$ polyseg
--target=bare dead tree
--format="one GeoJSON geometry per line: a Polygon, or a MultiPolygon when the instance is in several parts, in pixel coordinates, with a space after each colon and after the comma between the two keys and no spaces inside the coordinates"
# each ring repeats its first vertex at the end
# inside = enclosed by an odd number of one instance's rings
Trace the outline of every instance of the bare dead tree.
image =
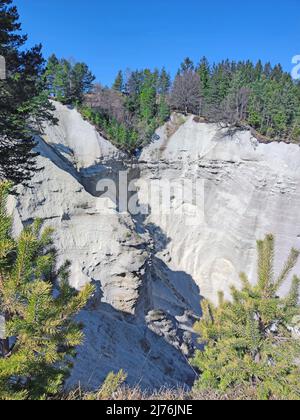
{"type": "Polygon", "coordinates": [[[198,114],[199,112],[202,98],[201,89],[201,81],[199,76],[194,70],[188,70],[183,73],[176,76],[170,98],[171,107],[186,114],[191,113],[198,114]]]}
{"type": "Polygon", "coordinates": [[[85,104],[98,111],[104,114],[108,115],[118,121],[119,123],[127,125],[130,124],[130,120],[131,118],[125,107],[125,98],[121,93],[116,91],[112,89],[106,88],[99,84],[95,85],[92,93],[86,96],[85,100],[85,104]]]}
{"type": "Polygon", "coordinates": [[[225,99],[221,105],[219,119],[226,123],[230,125],[240,126],[242,124],[247,120],[248,108],[249,100],[251,92],[249,88],[243,87],[238,89],[237,89],[229,94],[225,99]]]}

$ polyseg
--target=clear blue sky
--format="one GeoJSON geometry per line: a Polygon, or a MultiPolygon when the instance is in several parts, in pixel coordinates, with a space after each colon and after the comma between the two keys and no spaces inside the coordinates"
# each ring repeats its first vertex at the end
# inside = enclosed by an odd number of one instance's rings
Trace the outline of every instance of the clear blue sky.
{"type": "Polygon", "coordinates": [[[14,0],[19,9],[24,31],[28,33],[31,44],[41,42],[44,48],[44,53],[46,57],[55,52],[57,56],[86,62],[101,83],[110,85],[119,69],[134,69],[146,67],[152,68],[165,66],[170,71],[174,73],[185,56],[189,56],[197,62],[204,54],[212,61],[218,61],[224,58],[256,60],[260,58],[264,61],[280,62],[288,72],[292,68],[291,60],[294,55],[300,54],[300,0],[160,0],[14,0]]]}

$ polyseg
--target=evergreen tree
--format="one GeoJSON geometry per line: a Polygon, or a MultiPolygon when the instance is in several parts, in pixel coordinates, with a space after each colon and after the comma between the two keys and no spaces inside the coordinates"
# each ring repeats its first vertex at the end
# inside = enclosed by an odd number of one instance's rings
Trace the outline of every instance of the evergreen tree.
{"type": "Polygon", "coordinates": [[[248,117],[248,106],[250,98],[251,92],[250,88],[248,88],[249,84],[246,80],[249,74],[241,69],[235,72],[233,76],[232,81],[228,93],[226,97],[221,104],[220,110],[221,112],[220,118],[221,118],[223,122],[226,122],[236,127],[240,124],[246,122],[248,117]]]}
{"type": "Polygon", "coordinates": [[[268,235],[264,240],[258,242],[258,277],[257,282],[253,287],[246,275],[242,274],[241,279],[243,286],[242,291],[232,287],[232,302],[225,302],[224,297],[221,293],[219,307],[215,307],[207,301],[203,303],[203,319],[196,325],[196,329],[201,335],[201,341],[205,346],[204,352],[198,351],[192,363],[200,370],[201,374],[195,386],[198,390],[209,388],[225,391],[237,386],[255,387],[258,398],[265,399],[272,397],[292,399],[300,399],[300,387],[299,382],[300,368],[299,364],[300,340],[293,334],[293,329],[300,319],[299,291],[300,281],[298,277],[294,276],[289,293],[283,298],[279,298],[279,290],[295,266],[299,256],[299,252],[293,249],[280,275],[276,279],[273,272],[274,258],[274,236],[268,235]]]}
{"type": "Polygon", "coordinates": [[[123,92],[124,88],[124,81],[123,72],[121,71],[119,71],[114,83],[112,89],[118,92],[123,92]]]}
{"type": "Polygon", "coordinates": [[[89,69],[85,63],[77,63],[71,68],[70,83],[71,87],[70,98],[71,103],[82,103],[85,94],[90,93],[92,88],[94,80],[95,82],[95,77],[89,69]]]}
{"type": "Polygon", "coordinates": [[[72,67],[69,61],[64,59],[58,60],[56,56],[52,55],[48,61],[46,70],[45,74],[45,78],[50,96],[59,101],[63,103],[70,101],[72,84],[71,83],[72,67]]]}
{"type": "Polygon", "coordinates": [[[88,119],[100,129],[101,133],[120,148],[134,154],[141,146],[146,144],[152,139],[156,129],[167,121],[170,115],[170,107],[168,102],[168,98],[171,84],[171,80],[169,75],[165,69],[152,71],[148,69],[143,70],[127,71],[126,81],[123,81],[124,88],[121,93],[117,90],[120,86],[121,74],[120,72],[112,89],[104,89],[98,86],[94,90],[87,100],[85,106],[81,107],[81,111],[86,119],[88,119]]]}
{"type": "Polygon", "coordinates": [[[57,80],[56,81],[57,74],[57,70],[59,66],[59,61],[55,54],[53,54],[48,58],[47,68],[45,72],[45,76],[47,83],[47,88],[49,91],[51,96],[58,97],[58,93],[56,92],[57,80]]]}
{"type": "Polygon", "coordinates": [[[48,60],[45,76],[46,83],[48,87],[49,95],[66,104],[82,104],[85,94],[89,93],[92,89],[95,78],[85,63],[76,63],[74,64],[65,59],[58,60],[54,54],[48,60]]]}
{"type": "Polygon", "coordinates": [[[227,61],[221,63],[213,66],[212,74],[210,84],[210,94],[209,101],[211,105],[218,109],[220,104],[222,103],[228,94],[230,89],[231,83],[232,78],[233,74],[230,63],[227,61]]]}
{"type": "Polygon", "coordinates": [[[279,64],[272,69],[270,77],[275,80],[279,82],[280,82],[283,76],[284,72],[282,66],[279,64]]]}
{"type": "MultiPolygon", "coordinates": [[[[159,94],[160,80],[160,70],[157,68],[155,68],[155,69],[152,73],[149,69],[150,74],[152,74],[152,84],[154,88],[157,95],[159,94]]],[[[147,77],[147,72],[146,75],[147,77]]]]}
{"type": "Polygon", "coordinates": [[[140,97],[140,115],[143,120],[149,124],[154,117],[156,112],[156,80],[155,75],[149,71],[145,71],[145,79],[143,84],[141,88],[140,97]]]}
{"type": "Polygon", "coordinates": [[[164,67],[161,71],[159,78],[159,86],[158,93],[165,96],[169,94],[171,86],[171,78],[169,72],[168,74],[166,70],[164,67]]]}
{"type": "Polygon", "coordinates": [[[72,355],[73,348],[82,343],[82,335],[80,327],[73,319],[74,315],[85,305],[92,292],[92,286],[87,286],[79,293],[75,292],[68,284],[69,263],[57,270],[56,252],[53,246],[50,229],[41,230],[41,222],[37,221],[30,227],[25,228],[17,240],[13,239],[11,232],[11,220],[6,211],[6,199],[11,185],[1,182],[0,187],[0,313],[4,320],[4,335],[0,337],[0,399],[42,399],[59,391],[70,366],[70,362],[66,359],[66,355],[72,355]]]}
{"type": "Polygon", "coordinates": [[[264,65],[264,69],[263,71],[264,75],[268,78],[270,78],[270,77],[272,73],[272,66],[270,62],[269,62],[264,65]]]}
{"type": "Polygon", "coordinates": [[[170,115],[170,107],[165,96],[161,96],[159,100],[157,116],[158,120],[158,125],[162,125],[163,124],[169,119],[170,115]]]}
{"type": "Polygon", "coordinates": [[[195,70],[195,66],[193,61],[188,57],[187,56],[181,65],[180,69],[180,73],[182,74],[186,72],[194,71],[195,70]]]}
{"type": "Polygon", "coordinates": [[[167,121],[169,119],[170,115],[170,109],[169,102],[168,102],[171,86],[172,86],[170,74],[168,73],[167,72],[165,68],[163,68],[160,73],[159,77],[158,88],[158,96],[159,94],[158,103],[157,116],[158,120],[158,124],[161,125],[167,121]]]}
{"type": "Polygon", "coordinates": [[[125,105],[128,111],[133,115],[138,115],[140,108],[140,96],[141,90],[144,80],[144,72],[138,71],[129,72],[126,83],[125,90],[127,96],[126,100],[125,105]]]}
{"type": "Polygon", "coordinates": [[[4,56],[6,63],[6,79],[0,81],[0,179],[9,179],[16,183],[28,181],[36,169],[35,160],[36,155],[33,151],[35,146],[34,135],[40,134],[43,121],[48,120],[54,122],[52,114],[53,107],[48,99],[45,87],[41,77],[44,70],[44,62],[41,52],[41,46],[36,46],[29,50],[24,49],[28,37],[21,34],[21,26],[17,9],[11,5],[12,0],[0,0],[0,56],[4,56]]]}
{"type": "MultiPolygon", "coordinates": [[[[201,115],[211,122],[224,123],[232,128],[247,129],[251,126],[261,135],[265,136],[265,141],[272,140],[295,142],[300,142],[300,84],[295,83],[289,74],[284,72],[279,64],[273,68],[270,63],[265,65],[259,60],[255,65],[250,61],[231,62],[227,60],[213,66],[209,64],[208,60],[204,57],[196,68],[191,60],[187,58],[182,64],[173,84],[169,75],[164,68],[160,71],[143,70],[130,72],[124,85],[124,95],[120,95],[111,100],[113,106],[102,106],[102,112],[106,117],[106,125],[111,124],[109,138],[121,143],[113,138],[112,132],[120,134],[125,128],[128,135],[121,137],[132,143],[130,149],[136,150],[131,139],[137,139],[137,145],[146,143],[152,136],[155,129],[169,118],[171,108],[186,113],[193,113],[201,115]],[[120,132],[116,128],[115,118],[123,127],[120,132]]],[[[115,89],[120,89],[121,72],[116,79],[115,89]]],[[[104,102],[107,95],[103,94],[100,102],[104,102]]],[[[117,93],[114,89],[109,93],[117,93]]]]}
{"type": "Polygon", "coordinates": [[[210,89],[210,76],[211,78],[210,70],[210,66],[208,61],[206,57],[203,57],[201,60],[197,69],[197,72],[200,78],[200,88],[202,93],[202,97],[200,105],[200,114],[205,115],[209,101],[210,89]]]}
{"type": "Polygon", "coordinates": [[[255,72],[254,70],[255,76],[255,80],[259,80],[262,76],[263,72],[263,65],[261,60],[259,60],[256,65],[255,68],[255,72]]]}
{"type": "Polygon", "coordinates": [[[210,81],[210,66],[208,61],[206,57],[203,57],[201,60],[197,69],[197,72],[199,75],[201,83],[201,89],[202,89],[205,96],[207,96],[209,91],[210,81]]]}

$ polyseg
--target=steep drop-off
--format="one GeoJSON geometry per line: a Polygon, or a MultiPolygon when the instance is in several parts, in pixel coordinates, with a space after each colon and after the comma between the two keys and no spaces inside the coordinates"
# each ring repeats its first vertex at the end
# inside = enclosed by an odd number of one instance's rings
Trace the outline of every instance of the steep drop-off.
{"type": "Polygon", "coordinates": [[[195,374],[188,361],[196,344],[192,326],[201,313],[200,301],[202,296],[215,300],[219,289],[228,294],[231,283],[239,285],[239,271],[245,271],[254,277],[256,268],[255,240],[270,232],[276,234],[278,245],[278,265],[282,262],[291,246],[300,247],[300,219],[297,212],[300,203],[299,146],[282,144],[261,144],[247,131],[231,135],[217,126],[198,122],[193,117],[185,118],[174,115],[171,122],[157,132],[159,138],[143,150],[139,159],[129,159],[103,138],[75,111],[56,103],[56,115],[60,123],[54,127],[45,127],[45,135],[38,139],[39,165],[43,169],[35,175],[29,188],[20,188],[18,197],[11,197],[10,206],[14,213],[14,228],[17,235],[22,226],[36,218],[41,218],[55,229],[55,239],[61,261],[68,259],[72,262],[71,283],[79,289],[86,281],[95,283],[97,292],[86,309],[78,316],[85,324],[85,342],[79,349],[68,386],[75,386],[80,382],[83,387],[97,388],[109,371],[123,369],[127,371],[129,384],[150,388],[191,384],[195,374]],[[127,172],[129,182],[135,179],[134,185],[139,188],[139,204],[149,205],[150,214],[137,215],[121,212],[113,194],[101,195],[96,187],[98,182],[104,179],[116,182],[118,190],[120,171],[127,172]],[[154,207],[155,190],[149,196],[149,187],[163,180],[170,189],[171,213],[154,207]],[[185,192],[193,198],[192,202],[176,192],[186,180],[185,192]]]}

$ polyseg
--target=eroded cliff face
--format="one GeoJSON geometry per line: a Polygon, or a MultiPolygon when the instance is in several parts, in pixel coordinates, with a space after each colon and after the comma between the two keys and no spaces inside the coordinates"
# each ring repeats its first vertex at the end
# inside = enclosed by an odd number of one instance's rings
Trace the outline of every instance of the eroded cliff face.
{"type": "Polygon", "coordinates": [[[164,127],[159,130],[157,139],[143,151],[139,159],[129,159],[103,138],[75,110],[56,104],[56,113],[60,123],[55,127],[46,127],[43,138],[38,139],[39,166],[44,169],[35,175],[29,188],[20,188],[19,196],[11,199],[10,205],[14,215],[14,227],[16,234],[35,218],[42,218],[45,224],[55,228],[55,239],[61,262],[68,259],[72,262],[71,284],[78,289],[87,282],[95,283],[97,291],[86,309],[78,317],[85,325],[85,343],[80,347],[68,386],[80,385],[96,389],[109,371],[123,369],[128,372],[128,383],[146,388],[191,384],[195,374],[188,361],[197,343],[192,327],[201,314],[201,296],[215,300],[219,289],[228,293],[231,284],[239,285],[238,274],[244,270],[254,278],[256,263],[255,240],[270,232],[276,234],[278,245],[278,264],[283,261],[291,246],[300,247],[300,219],[297,212],[300,202],[300,187],[298,167],[300,163],[300,147],[283,144],[260,145],[248,132],[238,132],[231,137],[217,126],[197,122],[191,117],[186,119],[176,116],[164,127]],[[118,191],[120,170],[138,190],[139,205],[148,206],[151,214],[132,214],[119,210],[118,196],[97,188],[98,181],[115,182],[118,191]],[[171,206],[167,212],[155,207],[156,190],[149,195],[152,185],[163,180],[171,189],[170,200],[171,206]],[[188,197],[175,192],[186,181],[190,181],[184,186],[188,197]]]}
{"type": "MultiPolygon", "coordinates": [[[[152,144],[142,152],[141,160],[141,180],[167,179],[176,185],[181,179],[190,180],[193,185],[202,180],[202,186],[197,193],[203,211],[198,214],[194,211],[199,223],[190,223],[190,213],[184,211],[165,216],[154,210],[147,219],[146,223],[153,223],[161,229],[169,240],[166,248],[159,256],[172,270],[184,272],[192,277],[204,297],[217,301],[217,291],[224,291],[229,298],[231,284],[239,286],[239,273],[246,272],[252,280],[256,280],[256,240],[262,238],[269,233],[276,235],[277,249],[276,265],[280,271],[291,247],[300,248],[300,218],[298,212],[300,201],[300,146],[281,143],[261,144],[247,131],[229,135],[228,131],[212,124],[197,123],[193,117],[189,117],[170,138],[167,134],[173,130],[167,127],[160,130],[160,140],[152,144]]],[[[177,209],[185,204],[176,202],[177,209]]],[[[142,201],[147,202],[147,197],[141,197],[142,201]]],[[[297,269],[300,273],[300,264],[297,269]]]]}

